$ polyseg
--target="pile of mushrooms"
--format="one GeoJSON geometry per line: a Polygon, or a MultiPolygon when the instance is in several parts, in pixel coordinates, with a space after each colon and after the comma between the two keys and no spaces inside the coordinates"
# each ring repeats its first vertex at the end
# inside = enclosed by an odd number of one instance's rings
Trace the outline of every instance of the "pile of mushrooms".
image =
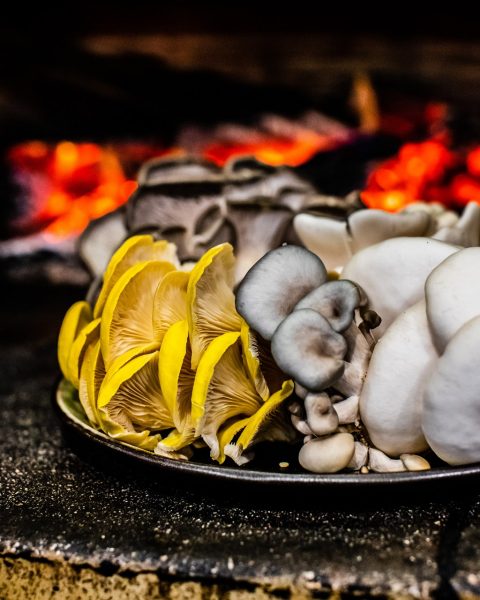
{"type": "Polygon", "coordinates": [[[359,398],[370,357],[371,329],[379,324],[379,318],[367,305],[366,299],[360,288],[348,280],[329,280],[325,266],[317,256],[302,247],[286,245],[268,253],[250,270],[237,289],[236,298],[237,311],[256,332],[271,343],[271,353],[278,366],[294,379],[297,398],[290,405],[292,424],[306,438],[298,459],[305,469],[316,472],[332,472],[347,468],[360,469],[366,463],[367,449],[364,443],[356,440],[350,431],[357,428],[359,398]]]}
{"type": "Polygon", "coordinates": [[[480,414],[480,371],[476,363],[480,354],[480,247],[467,248],[424,237],[399,237],[359,250],[345,266],[340,280],[329,280],[326,268],[318,256],[301,247],[286,245],[269,253],[250,270],[238,288],[236,296],[237,310],[255,331],[271,343],[271,353],[280,368],[294,379],[296,396],[290,405],[292,423],[305,437],[299,456],[299,463],[309,471],[326,473],[346,469],[386,472],[429,469],[429,463],[420,453],[430,450],[447,463],[456,465],[480,461],[480,431],[476,423],[480,414]]]}
{"type": "Polygon", "coordinates": [[[306,213],[297,215],[294,220],[294,229],[303,245],[322,258],[328,270],[340,272],[347,263],[357,252],[385,240],[400,237],[428,237],[464,247],[478,246],[480,242],[480,205],[475,202],[468,203],[461,216],[437,203],[416,202],[409,205],[401,212],[393,213],[378,209],[364,209],[353,212],[345,219],[338,220],[324,216],[306,213]]]}
{"type": "Polygon", "coordinates": [[[127,237],[140,233],[149,233],[175,244],[181,262],[197,261],[208,249],[221,243],[228,242],[234,245],[236,254],[236,282],[240,281],[250,267],[267,252],[284,242],[298,242],[292,223],[295,215],[304,210],[342,213],[360,205],[356,193],[346,199],[319,195],[311,185],[287,167],[272,167],[249,157],[231,159],[222,169],[213,163],[192,157],[156,159],[145,164],[140,171],[138,178],[138,188],[125,206],[91,223],[80,239],[79,248],[80,255],[93,276],[100,278],[113,253],[127,237]]]}

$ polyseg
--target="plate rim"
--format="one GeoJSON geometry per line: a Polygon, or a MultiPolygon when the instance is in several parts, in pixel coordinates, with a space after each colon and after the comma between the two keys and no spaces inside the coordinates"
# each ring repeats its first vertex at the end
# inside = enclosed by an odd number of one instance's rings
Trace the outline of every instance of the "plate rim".
{"type": "Polygon", "coordinates": [[[253,483],[263,486],[285,486],[350,488],[351,486],[366,488],[390,486],[402,486],[432,483],[443,483],[480,477],[480,462],[462,466],[436,467],[426,471],[387,473],[371,473],[366,474],[350,473],[317,474],[313,473],[296,473],[265,471],[243,467],[225,466],[194,461],[171,459],[112,438],[82,421],[68,409],[62,394],[62,383],[67,380],[60,378],[55,385],[52,400],[54,410],[61,423],[92,443],[109,449],[131,459],[138,460],[149,466],[165,472],[219,481],[241,483],[253,483]]]}

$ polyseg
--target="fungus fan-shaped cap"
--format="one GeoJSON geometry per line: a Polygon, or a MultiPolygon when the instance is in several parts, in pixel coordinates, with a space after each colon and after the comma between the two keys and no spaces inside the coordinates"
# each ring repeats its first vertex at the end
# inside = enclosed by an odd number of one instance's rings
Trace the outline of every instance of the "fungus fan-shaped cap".
{"type": "Polygon", "coordinates": [[[275,332],[272,341],[272,354],[279,367],[301,385],[311,391],[319,392],[330,386],[338,378],[342,375],[345,367],[343,359],[347,351],[347,344],[343,336],[333,330],[328,321],[316,311],[309,309],[296,310],[284,320],[275,332]]]}
{"type": "Polygon", "coordinates": [[[354,319],[354,311],[360,304],[360,293],[355,284],[347,280],[338,280],[336,281],[329,281],[315,289],[306,296],[295,306],[295,310],[308,308],[317,311],[328,320],[332,328],[338,332],[345,331],[354,319]]]}
{"type": "Polygon", "coordinates": [[[269,252],[250,269],[238,288],[236,295],[236,308],[250,326],[264,338],[270,340],[278,326],[292,311],[297,303],[311,291],[324,283],[327,279],[327,273],[323,262],[313,253],[301,247],[293,245],[286,245],[269,252]]]}

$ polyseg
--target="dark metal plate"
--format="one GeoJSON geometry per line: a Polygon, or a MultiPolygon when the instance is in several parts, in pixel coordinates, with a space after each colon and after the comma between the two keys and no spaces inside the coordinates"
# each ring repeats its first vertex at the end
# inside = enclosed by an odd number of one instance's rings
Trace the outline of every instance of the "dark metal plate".
{"type": "MultiPolygon", "coordinates": [[[[94,462],[100,462],[100,458],[106,458],[110,469],[116,470],[118,463],[124,460],[135,469],[152,469],[165,475],[198,485],[218,484],[252,486],[262,490],[281,490],[290,493],[295,489],[295,494],[301,494],[303,490],[317,488],[319,492],[328,491],[338,493],[355,490],[364,493],[376,492],[409,493],[413,490],[420,491],[441,489],[442,493],[467,486],[469,490],[480,482],[480,463],[459,467],[443,466],[420,472],[380,473],[360,474],[356,473],[316,474],[303,472],[292,462],[292,471],[282,472],[278,466],[278,461],[285,457],[276,456],[273,461],[253,462],[243,467],[217,465],[202,458],[187,461],[175,460],[156,455],[115,440],[92,428],[86,421],[80,403],[69,398],[60,382],[53,397],[54,408],[62,424],[64,433],[76,450],[87,450],[90,458],[94,457],[94,462]]],[[[272,443],[264,449],[269,448],[271,453],[272,443]]]]}

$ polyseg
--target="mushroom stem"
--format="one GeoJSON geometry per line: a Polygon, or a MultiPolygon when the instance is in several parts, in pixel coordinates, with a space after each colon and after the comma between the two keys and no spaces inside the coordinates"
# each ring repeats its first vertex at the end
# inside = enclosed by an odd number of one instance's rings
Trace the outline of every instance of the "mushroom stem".
{"type": "Polygon", "coordinates": [[[375,448],[369,448],[369,467],[372,471],[381,473],[386,472],[401,472],[407,470],[402,460],[398,459],[392,459],[384,453],[375,448]]]}
{"type": "Polygon", "coordinates": [[[359,419],[359,399],[358,395],[353,395],[333,405],[333,409],[336,411],[340,425],[354,423],[359,419]]]}
{"type": "Polygon", "coordinates": [[[345,368],[343,374],[332,384],[335,390],[348,397],[360,394],[367,371],[371,353],[370,347],[368,342],[358,326],[353,321],[343,335],[347,343],[348,350],[345,360],[345,368]]]}
{"type": "Polygon", "coordinates": [[[307,421],[296,415],[291,415],[291,420],[292,424],[296,430],[300,432],[303,435],[310,435],[313,433],[308,424],[307,421]]]}
{"type": "Polygon", "coordinates": [[[339,421],[338,416],[332,404],[330,397],[325,393],[308,394],[305,401],[306,420],[311,431],[316,435],[321,436],[333,433],[338,427],[339,421]]]}
{"type": "Polygon", "coordinates": [[[369,449],[367,445],[359,441],[355,441],[354,446],[354,453],[347,467],[348,468],[357,471],[367,464],[368,459],[369,449]]]}

